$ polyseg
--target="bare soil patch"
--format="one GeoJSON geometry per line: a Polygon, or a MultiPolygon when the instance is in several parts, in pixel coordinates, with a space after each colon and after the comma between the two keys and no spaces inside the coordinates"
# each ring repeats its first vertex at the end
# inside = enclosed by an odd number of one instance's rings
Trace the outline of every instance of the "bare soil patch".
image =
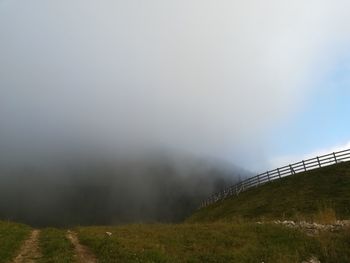
{"type": "Polygon", "coordinates": [[[72,243],[74,247],[75,253],[75,255],[74,255],[77,261],[83,263],[96,263],[98,262],[94,254],[85,246],[80,244],[79,240],[76,233],[69,230],[67,232],[67,237],[72,243]]]}
{"type": "Polygon", "coordinates": [[[40,249],[39,248],[38,239],[40,232],[39,230],[33,230],[30,236],[24,243],[20,249],[19,253],[12,262],[15,263],[34,263],[35,261],[41,257],[40,249]]]}

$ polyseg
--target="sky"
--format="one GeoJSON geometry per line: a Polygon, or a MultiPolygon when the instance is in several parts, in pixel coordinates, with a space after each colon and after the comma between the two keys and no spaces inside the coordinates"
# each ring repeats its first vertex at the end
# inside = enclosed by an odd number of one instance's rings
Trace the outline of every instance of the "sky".
{"type": "Polygon", "coordinates": [[[145,153],[161,149],[228,161],[252,171],[259,171],[299,160],[309,155],[350,146],[349,102],[350,62],[350,19],[347,12],[350,3],[344,0],[322,1],[251,0],[241,1],[181,0],[177,1],[159,0],[142,1],[82,0],[45,1],[41,0],[0,0],[0,143],[2,149],[32,153],[43,148],[53,149],[89,144],[122,152],[133,151],[145,153]]]}
{"type": "Polygon", "coordinates": [[[350,63],[342,61],[338,64],[335,64],[333,68],[323,77],[322,83],[319,83],[307,103],[300,112],[287,121],[283,123],[270,135],[271,149],[274,153],[274,157],[270,159],[271,168],[309,158],[347,149],[350,149],[350,122],[347,121],[350,111],[350,106],[349,102],[350,94],[350,79],[349,75],[350,71],[350,63]]]}

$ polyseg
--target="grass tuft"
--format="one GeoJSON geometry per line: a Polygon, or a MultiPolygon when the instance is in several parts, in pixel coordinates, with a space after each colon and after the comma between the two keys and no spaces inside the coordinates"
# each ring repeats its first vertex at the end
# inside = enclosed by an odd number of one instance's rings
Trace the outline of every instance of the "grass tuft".
{"type": "Polygon", "coordinates": [[[323,208],[325,209],[321,209],[315,216],[314,221],[318,223],[325,224],[332,224],[336,222],[337,220],[337,218],[335,210],[332,208],[323,208]]]}

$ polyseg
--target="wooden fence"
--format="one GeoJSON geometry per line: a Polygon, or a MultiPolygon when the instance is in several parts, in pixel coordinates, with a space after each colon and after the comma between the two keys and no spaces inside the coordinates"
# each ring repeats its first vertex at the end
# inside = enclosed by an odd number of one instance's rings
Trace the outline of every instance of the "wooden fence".
{"type": "Polygon", "coordinates": [[[214,194],[205,200],[201,203],[200,208],[202,208],[233,195],[238,195],[242,192],[246,190],[284,177],[311,170],[339,163],[339,162],[350,161],[350,149],[331,153],[326,155],[318,156],[314,158],[302,161],[272,170],[266,172],[247,179],[240,182],[227,188],[220,192],[214,194]]]}

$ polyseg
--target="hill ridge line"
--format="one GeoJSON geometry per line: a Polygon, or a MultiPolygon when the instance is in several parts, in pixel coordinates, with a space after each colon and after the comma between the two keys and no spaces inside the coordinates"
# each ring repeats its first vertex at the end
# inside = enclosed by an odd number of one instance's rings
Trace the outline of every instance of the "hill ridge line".
{"type": "Polygon", "coordinates": [[[203,208],[231,196],[238,195],[242,192],[254,187],[273,181],[292,175],[328,166],[336,164],[341,162],[350,161],[350,149],[330,153],[325,155],[317,156],[314,158],[303,160],[299,162],[274,169],[257,175],[244,180],[225,189],[219,192],[215,193],[200,204],[199,209],[203,208]]]}

